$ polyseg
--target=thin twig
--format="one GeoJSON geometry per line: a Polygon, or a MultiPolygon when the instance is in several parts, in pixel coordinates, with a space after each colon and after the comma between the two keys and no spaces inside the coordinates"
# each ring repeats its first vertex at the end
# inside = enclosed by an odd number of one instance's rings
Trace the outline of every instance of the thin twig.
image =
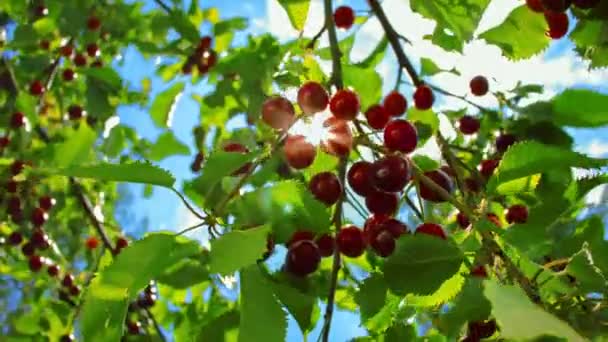
{"type": "Polygon", "coordinates": [[[422,222],[424,222],[424,216],[420,209],[416,207],[416,205],[412,202],[407,193],[405,193],[404,196],[404,200],[407,205],[413,210],[418,219],[422,222]]]}
{"type": "Polygon", "coordinates": [[[170,14],[172,13],[172,9],[166,4],[161,0],[154,0],[154,2],[158,4],[164,10],[170,14]]]}
{"type": "Polygon", "coordinates": [[[480,105],[468,99],[464,96],[459,95],[452,93],[437,86],[431,84],[427,84],[430,88],[444,95],[459,99],[477,108],[482,111],[487,112],[491,111],[491,110],[480,105]]]}
{"type": "Polygon", "coordinates": [[[148,309],[150,308],[144,308],[144,310],[150,321],[152,321],[154,327],[158,336],[161,341],[166,342],[167,340],[163,332],[161,327],[150,310],[148,309]]]}
{"type": "Polygon", "coordinates": [[[311,40],[307,45],[306,48],[309,49],[314,49],[316,43],[320,38],[322,35],[326,30],[326,26],[324,25],[311,40]]]}
{"type": "Polygon", "coordinates": [[[203,216],[194,209],[186,199],[183,194],[182,195],[179,191],[172,187],[171,189],[181,200],[185,206],[193,215],[202,220],[205,220],[205,216],[203,216]]]}
{"type": "Polygon", "coordinates": [[[177,236],[179,236],[194,230],[203,226],[207,224],[207,222],[202,222],[184,229],[174,234],[177,236]]]}

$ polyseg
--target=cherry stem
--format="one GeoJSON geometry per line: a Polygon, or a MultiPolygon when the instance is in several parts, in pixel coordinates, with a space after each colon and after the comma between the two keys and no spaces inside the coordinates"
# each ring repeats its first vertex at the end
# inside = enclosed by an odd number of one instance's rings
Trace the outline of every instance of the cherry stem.
{"type": "Polygon", "coordinates": [[[327,29],[327,27],[325,24],[315,35],[307,45],[306,48],[309,49],[314,49],[316,43],[327,29]]]}
{"type": "Polygon", "coordinates": [[[193,215],[202,220],[206,220],[206,217],[197,212],[193,207],[187,200],[184,195],[179,192],[179,191],[172,187],[171,190],[178,196],[185,206],[193,215]]]}
{"type": "Polygon", "coordinates": [[[160,340],[164,342],[167,341],[167,340],[162,330],[160,325],[148,307],[147,309],[147,307],[143,309],[145,312],[147,317],[152,323],[160,340]]]}

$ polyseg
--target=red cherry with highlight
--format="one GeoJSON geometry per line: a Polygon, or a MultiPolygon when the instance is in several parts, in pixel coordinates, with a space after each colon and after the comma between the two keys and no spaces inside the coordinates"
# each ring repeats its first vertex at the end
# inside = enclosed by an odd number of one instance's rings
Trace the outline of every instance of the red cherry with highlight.
{"type": "Polygon", "coordinates": [[[322,172],[312,177],[309,184],[309,188],[315,198],[327,205],[333,205],[338,201],[342,194],[342,186],[338,178],[334,173],[330,172],[322,172]]]}
{"type": "Polygon", "coordinates": [[[317,241],[315,241],[319,249],[319,251],[322,257],[328,257],[332,255],[333,255],[335,248],[335,239],[329,234],[324,234],[315,240],[317,241]]]}
{"type": "Polygon", "coordinates": [[[398,205],[398,196],[394,193],[387,193],[379,191],[373,191],[367,195],[365,200],[366,206],[370,212],[380,215],[385,215],[389,216],[393,214],[397,209],[398,205]]]}
{"type": "Polygon", "coordinates": [[[45,91],[45,87],[41,81],[37,80],[36,80],[30,84],[30,89],[29,87],[30,93],[31,95],[38,96],[42,95],[45,91]]]}
{"type": "Polygon", "coordinates": [[[471,276],[482,278],[488,278],[488,275],[486,270],[484,266],[482,265],[478,265],[480,266],[477,266],[471,270],[471,276]]]}
{"type": "Polygon", "coordinates": [[[12,232],[9,236],[7,240],[10,245],[15,246],[20,246],[23,241],[23,237],[21,233],[17,232],[12,232]]]}
{"type": "Polygon", "coordinates": [[[316,150],[314,146],[306,140],[305,136],[299,135],[291,135],[286,138],[284,147],[284,151],[287,163],[292,167],[296,169],[303,169],[309,167],[313,163],[316,156],[316,150]]]}
{"type": "Polygon", "coordinates": [[[85,241],[85,245],[89,250],[93,250],[96,249],[99,245],[99,240],[95,237],[90,237],[85,241]]]}
{"type": "Polygon", "coordinates": [[[38,199],[39,207],[48,212],[56,203],[56,201],[53,197],[49,196],[43,196],[38,199]]]}
{"type": "Polygon", "coordinates": [[[333,15],[336,28],[337,27],[343,29],[349,29],[353,24],[355,20],[355,14],[352,8],[347,6],[339,6],[335,11],[333,15]]]}
{"type": "Polygon", "coordinates": [[[386,126],[390,119],[389,115],[383,106],[379,105],[374,105],[369,107],[367,111],[365,112],[365,116],[370,127],[374,129],[382,129],[386,126]]]}
{"type": "Polygon", "coordinates": [[[35,208],[32,213],[31,220],[31,221],[34,226],[39,227],[43,225],[48,219],[48,215],[44,209],[40,208],[35,208]]]}
{"type": "Polygon", "coordinates": [[[406,225],[402,222],[394,218],[391,218],[386,220],[380,224],[380,228],[381,230],[389,232],[392,236],[393,238],[397,239],[401,236],[409,233],[409,231],[406,225]]]}
{"type": "Polygon", "coordinates": [[[352,132],[347,121],[341,120],[333,116],[332,116],[325,120],[323,124],[327,131],[327,138],[321,142],[321,147],[325,152],[338,157],[346,157],[350,152],[353,142],[352,132]]]}
{"type": "Polygon", "coordinates": [[[297,276],[303,277],[316,271],[321,261],[321,255],[318,247],[313,241],[307,240],[303,240],[296,242],[290,246],[286,256],[285,267],[286,271],[297,276]]]}
{"type": "Polygon", "coordinates": [[[546,35],[553,39],[559,39],[563,37],[567,34],[569,26],[569,19],[567,14],[563,12],[558,12],[546,11],[544,15],[549,27],[546,35]]]}
{"type": "Polygon", "coordinates": [[[279,96],[274,96],[265,100],[262,106],[262,118],[264,122],[273,128],[279,130],[286,130],[293,123],[295,115],[295,111],[293,106],[289,100],[279,96]]]}
{"type": "Polygon", "coordinates": [[[310,115],[323,111],[326,109],[329,102],[329,96],[327,92],[324,87],[320,84],[313,81],[309,81],[302,85],[298,91],[297,100],[300,107],[305,114],[310,115]]]}
{"type": "Polygon", "coordinates": [[[511,146],[517,142],[517,138],[512,134],[501,134],[501,135],[497,137],[495,142],[496,148],[498,152],[503,153],[511,146]]]}
{"type": "Polygon", "coordinates": [[[456,217],[457,222],[460,227],[464,229],[465,228],[466,228],[470,225],[470,221],[466,215],[460,212],[459,212],[456,217]]]}
{"type": "Polygon", "coordinates": [[[389,122],[384,131],[384,145],[391,150],[409,153],[415,150],[418,140],[416,128],[409,121],[399,119],[389,122]]]}
{"type": "Polygon", "coordinates": [[[343,255],[354,258],[362,255],[366,247],[365,242],[363,236],[363,232],[357,227],[353,225],[349,225],[342,227],[337,235],[336,242],[338,249],[343,255]]]}
{"type": "Polygon", "coordinates": [[[396,244],[395,239],[389,231],[383,231],[376,235],[376,236],[372,241],[371,246],[374,251],[381,257],[388,257],[394,252],[396,244]]]}
{"type": "Polygon", "coordinates": [[[396,91],[391,91],[385,98],[383,104],[384,109],[385,109],[389,116],[393,116],[395,117],[400,116],[406,112],[407,108],[407,101],[405,97],[400,93],[396,91]]]}
{"type": "Polygon", "coordinates": [[[38,17],[43,17],[48,15],[48,9],[46,6],[42,5],[38,5],[37,7],[36,5],[34,12],[37,18],[38,17]]]}
{"type": "Polygon", "coordinates": [[[48,275],[52,277],[57,277],[60,271],[60,267],[59,266],[55,264],[50,264],[52,265],[48,265],[47,270],[48,275]]]}
{"type": "Polygon", "coordinates": [[[330,101],[330,109],[334,116],[339,119],[344,120],[353,120],[357,115],[360,110],[360,103],[358,95],[354,92],[350,90],[345,89],[341,89],[333,95],[330,101]]]}
{"type": "Polygon", "coordinates": [[[99,48],[97,44],[93,43],[91,43],[86,46],[86,49],[88,56],[93,57],[94,57],[98,56],[99,52],[99,48]]]}
{"type": "Polygon", "coordinates": [[[63,286],[68,288],[73,286],[74,284],[74,277],[72,274],[68,273],[66,274],[65,274],[62,280],[62,284],[63,286]]]}
{"type": "Polygon", "coordinates": [[[441,238],[442,239],[447,239],[446,233],[440,225],[432,223],[425,223],[419,226],[418,226],[415,232],[417,234],[425,234],[441,238]]]}
{"type": "Polygon", "coordinates": [[[31,271],[36,272],[40,271],[41,270],[43,265],[44,265],[44,259],[41,257],[37,255],[33,255],[29,257],[29,267],[31,271]]]}
{"type": "Polygon", "coordinates": [[[87,26],[89,30],[94,31],[95,31],[99,29],[101,25],[101,20],[97,17],[93,15],[91,15],[87,20],[87,26]]]}
{"type": "Polygon", "coordinates": [[[500,160],[496,159],[491,159],[487,160],[483,160],[480,165],[478,169],[482,176],[486,178],[488,178],[493,174],[495,169],[499,166],[500,160]]]}
{"type": "MultiPolygon", "coordinates": [[[[238,153],[245,154],[249,153],[249,149],[245,146],[239,143],[232,142],[226,143],[223,148],[223,151],[228,152],[238,153]]],[[[233,176],[237,176],[246,174],[252,170],[250,169],[254,166],[250,162],[245,164],[240,168],[232,173],[233,176]]]]}
{"type": "MultiPolygon", "coordinates": [[[[452,179],[444,172],[440,170],[435,170],[433,171],[425,172],[424,175],[429,178],[447,192],[450,193],[453,191],[454,185],[452,179]]],[[[429,187],[423,182],[420,182],[419,186],[420,196],[424,199],[429,201],[437,203],[447,201],[440,194],[429,187]]]]}
{"type": "Polygon", "coordinates": [[[466,135],[470,135],[474,134],[478,132],[480,128],[480,120],[475,117],[467,115],[465,115],[459,119],[459,128],[462,133],[466,135]]]}
{"type": "Polygon", "coordinates": [[[137,321],[136,322],[132,321],[129,321],[125,324],[127,325],[127,329],[130,335],[139,335],[141,331],[141,323],[137,321]]]}
{"type": "Polygon", "coordinates": [[[388,192],[400,192],[411,178],[411,168],[407,160],[397,155],[390,155],[374,162],[370,169],[370,180],[375,188],[381,191],[388,192]]]}
{"type": "Polygon", "coordinates": [[[64,81],[72,81],[75,79],[76,75],[76,74],[73,69],[65,69],[62,73],[62,77],[64,81]]]}
{"type": "Polygon", "coordinates": [[[70,58],[73,54],[73,46],[71,45],[65,45],[60,48],[60,53],[62,56],[70,58]]]}
{"type": "Polygon", "coordinates": [[[291,238],[286,244],[287,248],[288,247],[295,243],[299,241],[308,240],[312,241],[314,238],[314,233],[310,231],[304,230],[299,230],[293,233],[291,238]]]}
{"type": "Polygon", "coordinates": [[[476,96],[483,96],[488,93],[489,88],[489,84],[487,78],[483,76],[479,75],[480,76],[475,76],[470,82],[470,89],[472,94],[476,96]]]}
{"type": "Polygon", "coordinates": [[[78,105],[70,105],[68,108],[68,115],[70,119],[74,121],[79,120],[83,117],[85,112],[84,111],[82,107],[78,105]]]}
{"type": "Polygon", "coordinates": [[[433,92],[431,88],[425,85],[420,85],[416,90],[413,97],[414,99],[415,107],[420,110],[427,110],[431,108],[434,102],[434,96],[433,92]]]}
{"type": "Polygon", "coordinates": [[[544,11],[544,7],[542,3],[542,0],[526,0],[526,5],[527,3],[528,8],[535,12],[539,13],[543,13],[544,11]]]}
{"type": "Polygon", "coordinates": [[[26,122],[26,120],[25,115],[21,112],[16,112],[12,114],[10,122],[12,128],[14,129],[18,129],[25,126],[26,122]]]}
{"type": "Polygon", "coordinates": [[[390,219],[385,215],[379,215],[373,214],[367,218],[364,225],[363,234],[366,244],[371,244],[372,242],[379,233],[384,230],[383,223],[390,219]]]}
{"type": "Polygon", "coordinates": [[[352,190],[356,193],[361,196],[366,196],[372,192],[375,191],[370,181],[371,168],[372,164],[368,162],[364,161],[358,161],[353,164],[348,171],[347,175],[347,179],[350,186],[352,190]]]}
{"type": "Polygon", "coordinates": [[[515,223],[520,224],[526,223],[528,218],[528,210],[526,206],[517,204],[508,208],[505,218],[508,223],[511,224],[515,223]]]}
{"type": "Polygon", "coordinates": [[[74,64],[77,66],[84,66],[87,64],[87,60],[86,56],[80,53],[76,53],[76,54],[74,57],[74,64]]]}

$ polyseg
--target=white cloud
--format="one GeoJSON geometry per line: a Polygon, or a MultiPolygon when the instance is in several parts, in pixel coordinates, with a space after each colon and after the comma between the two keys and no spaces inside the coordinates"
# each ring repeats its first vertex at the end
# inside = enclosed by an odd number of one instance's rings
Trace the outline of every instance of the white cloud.
{"type": "MultiPolygon", "coordinates": [[[[174,217],[175,217],[175,221],[172,226],[173,230],[177,232],[201,223],[201,220],[197,217],[191,212],[181,203],[177,208],[174,217]]],[[[200,241],[202,245],[208,248],[209,246],[209,237],[207,228],[208,227],[204,226],[186,233],[185,236],[192,239],[200,241]]]]}
{"type": "Polygon", "coordinates": [[[605,157],[608,153],[608,142],[604,140],[605,141],[602,141],[598,139],[593,139],[585,149],[586,153],[591,156],[594,157],[605,157]]]}

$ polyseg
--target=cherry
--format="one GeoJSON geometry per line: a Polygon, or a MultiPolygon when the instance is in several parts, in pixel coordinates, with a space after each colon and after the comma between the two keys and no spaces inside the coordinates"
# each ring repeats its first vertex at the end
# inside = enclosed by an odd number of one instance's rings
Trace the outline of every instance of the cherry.
{"type": "Polygon", "coordinates": [[[48,15],[48,9],[46,6],[42,5],[39,5],[35,7],[34,12],[35,16],[38,17],[44,17],[48,15]]]}
{"type": "Polygon", "coordinates": [[[38,249],[43,250],[48,249],[49,245],[48,237],[44,231],[39,228],[36,228],[33,232],[30,238],[30,242],[34,247],[38,249]]]}
{"type": "Polygon", "coordinates": [[[553,39],[559,39],[563,37],[567,34],[569,26],[569,19],[567,14],[563,12],[558,12],[546,11],[544,15],[549,27],[546,35],[553,39]]]}
{"type": "Polygon", "coordinates": [[[7,192],[12,193],[16,193],[18,189],[18,184],[16,181],[12,180],[11,180],[7,182],[6,188],[7,192]]]}
{"type": "Polygon", "coordinates": [[[69,288],[69,290],[71,295],[74,296],[78,296],[80,293],[80,288],[78,286],[74,285],[69,288]]]}
{"type": "Polygon", "coordinates": [[[324,234],[315,240],[317,241],[315,241],[319,249],[320,255],[323,257],[328,257],[332,255],[333,255],[335,247],[335,240],[332,235],[328,234],[324,234]]]}
{"type": "Polygon", "coordinates": [[[21,233],[17,232],[13,232],[9,235],[8,239],[8,243],[13,246],[20,246],[23,241],[23,237],[21,233]]]}
{"type": "Polygon", "coordinates": [[[286,257],[285,266],[286,271],[295,275],[303,277],[314,272],[318,267],[321,259],[321,255],[318,247],[313,241],[307,240],[302,240],[296,242],[289,247],[286,257]]]}
{"type": "Polygon", "coordinates": [[[467,190],[467,191],[476,193],[480,191],[481,190],[481,186],[477,180],[472,177],[469,177],[464,180],[465,189],[467,190]]]}
{"type": "Polygon", "coordinates": [[[132,321],[127,321],[126,326],[127,324],[127,329],[130,335],[139,335],[141,330],[141,323],[137,321],[136,322],[132,321]]]}
{"type": "Polygon", "coordinates": [[[427,110],[431,108],[434,102],[434,96],[431,88],[425,85],[420,85],[422,86],[418,86],[413,96],[415,105],[416,108],[420,110],[427,110]]]}
{"type": "Polygon", "coordinates": [[[60,48],[60,53],[62,56],[70,58],[73,54],[73,46],[68,44],[61,47],[60,48]]]}
{"type": "Polygon", "coordinates": [[[472,269],[470,273],[471,275],[471,276],[483,278],[487,278],[488,276],[487,272],[484,266],[483,265],[479,265],[472,269]]]}
{"type": "Polygon", "coordinates": [[[60,339],[60,342],[74,342],[75,340],[74,336],[71,334],[65,334],[67,335],[62,335],[60,339]]]}
{"type": "Polygon", "coordinates": [[[76,74],[73,69],[65,69],[62,73],[62,77],[64,81],[72,81],[75,79],[76,75],[76,74]]]}
{"type": "Polygon", "coordinates": [[[486,218],[490,221],[495,225],[500,228],[502,227],[502,224],[499,218],[496,214],[492,213],[488,213],[487,215],[486,213],[486,218]]]}
{"type": "Polygon", "coordinates": [[[30,84],[30,89],[29,87],[30,93],[31,95],[38,96],[42,95],[45,91],[45,87],[40,80],[36,80],[30,84]]]}
{"type": "Polygon", "coordinates": [[[314,233],[310,231],[306,230],[298,230],[292,234],[291,238],[286,244],[287,247],[289,247],[294,243],[299,241],[308,240],[312,241],[314,238],[314,233]]]}
{"type": "Polygon", "coordinates": [[[482,96],[486,95],[489,89],[489,84],[487,78],[483,76],[479,75],[480,76],[475,76],[470,82],[470,89],[472,94],[476,96],[482,96]]]}
{"type": "Polygon", "coordinates": [[[2,136],[4,137],[0,137],[0,149],[7,147],[10,143],[10,138],[6,136],[2,136]]]}
{"type": "Polygon", "coordinates": [[[50,46],[50,42],[47,40],[41,40],[39,44],[40,48],[43,50],[49,50],[50,46]]]}
{"type": "Polygon", "coordinates": [[[313,81],[309,81],[302,85],[299,90],[297,96],[297,100],[300,107],[305,114],[309,115],[317,113],[325,110],[329,102],[329,96],[327,92],[324,87],[320,84],[313,81]]]}
{"type": "Polygon", "coordinates": [[[376,253],[377,254],[382,257],[388,257],[394,252],[396,244],[395,239],[389,231],[383,231],[376,235],[376,237],[371,241],[371,246],[376,253]]]}
{"type": "Polygon", "coordinates": [[[409,121],[399,119],[389,122],[384,131],[384,144],[388,149],[408,153],[412,152],[416,147],[418,138],[416,129],[409,121]]]}
{"type": "Polygon", "coordinates": [[[569,8],[571,4],[571,0],[541,0],[543,7],[545,10],[545,12],[549,11],[554,12],[564,12],[569,8]]]}
{"type": "Polygon", "coordinates": [[[346,89],[341,89],[333,95],[330,101],[330,109],[334,116],[339,119],[344,120],[353,120],[356,116],[360,109],[360,103],[358,95],[354,92],[350,90],[346,89]]]}
{"type": "Polygon", "coordinates": [[[35,227],[39,227],[43,225],[48,219],[48,215],[44,209],[40,208],[35,208],[32,212],[31,218],[31,222],[35,227]]]}
{"type": "Polygon", "coordinates": [[[390,155],[374,162],[371,167],[369,172],[370,180],[372,183],[378,190],[386,192],[400,192],[411,178],[411,168],[408,161],[400,156],[394,155],[390,155]]]}
{"type": "Polygon", "coordinates": [[[70,105],[68,108],[68,115],[70,119],[74,121],[79,120],[84,116],[85,112],[81,106],[77,105],[70,105]]]}
{"type": "MultiPolygon", "coordinates": [[[[223,149],[225,152],[229,152],[245,154],[249,153],[249,149],[245,146],[239,143],[231,142],[230,142],[225,145],[224,145],[223,149]]],[[[242,167],[235,171],[234,171],[232,175],[235,176],[242,175],[247,173],[250,172],[253,166],[251,163],[247,163],[242,166],[242,167]]]]}
{"type": "Polygon", "coordinates": [[[339,179],[334,173],[328,172],[322,172],[312,177],[309,184],[309,188],[315,198],[329,206],[334,204],[338,201],[342,194],[342,186],[339,179]]]}
{"type": "MultiPolygon", "coordinates": [[[[433,171],[425,172],[424,175],[429,178],[447,192],[450,193],[452,192],[454,187],[452,179],[444,172],[440,170],[435,170],[433,171]]],[[[426,200],[433,202],[442,202],[447,201],[440,194],[429,187],[424,183],[420,181],[419,189],[421,197],[426,200]]]]}
{"type": "Polygon", "coordinates": [[[479,341],[483,339],[488,338],[495,334],[497,327],[496,321],[494,319],[486,321],[480,321],[468,322],[467,337],[474,341],[479,341]]]}
{"type": "Polygon", "coordinates": [[[199,70],[200,73],[203,74],[207,73],[217,62],[217,53],[213,50],[208,50],[203,52],[198,60],[197,66],[199,70]]]}
{"type": "Polygon", "coordinates": [[[87,20],[87,28],[92,31],[95,31],[99,29],[101,25],[101,20],[97,17],[93,15],[91,15],[87,20]]]}
{"type": "Polygon", "coordinates": [[[447,238],[446,234],[441,226],[437,224],[431,223],[424,223],[417,227],[417,228],[415,232],[417,234],[419,233],[433,236],[438,237],[445,240],[447,238]]]}
{"type": "Polygon", "coordinates": [[[514,135],[510,134],[501,134],[501,135],[497,137],[495,142],[496,148],[499,153],[503,153],[511,146],[516,143],[517,139],[514,135]]]}
{"type": "Polygon", "coordinates": [[[480,128],[480,121],[476,118],[472,116],[466,115],[462,117],[461,117],[459,121],[459,128],[462,133],[466,135],[469,135],[474,134],[478,132],[480,128]]]}
{"type": "Polygon", "coordinates": [[[385,221],[389,220],[389,217],[385,215],[379,215],[373,214],[367,218],[364,224],[363,234],[366,244],[371,244],[374,239],[379,232],[383,231],[384,227],[382,225],[385,221]]]}
{"type": "Polygon", "coordinates": [[[39,207],[48,212],[56,203],[56,201],[53,197],[49,196],[43,196],[39,198],[38,203],[39,203],[39,207]]]}
{"type": "Polygon", "coordinates": [[[97,44],[93,43],[91,43],[86,46],[86,49],[88,56],[93,57],[94,57],[98,56],[99,52],[99,48],[97,44]]]}
{"type": "Polygon", "coordinates": [[[10,213],[18,211],[22,210],[21,209],[21,202],[20,198],[14,196],[9,198],[7,208],[8,206],[8,210],[10,213]]]}
{"type": "Polygon", "coordinates": [[[86,56],[80,53],[76,53],[74,57],[74,62],[76,66],[84,66],[87,64],[87,60],[86,56]]]}
{"type": "Polygon", "coordinates": [[[390,118],[389,114],[387,112],[383,106],[379,105],[373,105],[369,107],[365,113],[365,116],[370,127],[374,129],[383,129],[387,124],[390,118]]]}
{"type": "Polygon", "coordinates": [[[22,161],[18,160],[15,160],[11,165],[11,171],[12,175],[17,175],[21,173],[24,170],[26,163],[22,161]]]}
{"type": "Polygon", "coordinates": [[[295,113],[294,108],[290,101],[280,96],[274,96],[264,101],[262,108],[262,118],[264,122],[273,128],[279,130],[287,130],[294,121],[295,113]]]}
{"type": "Polygon", "coordinates": [[[350,186],[353,191],[361,196],[366,196],[372,192],[375,191],[369,180],[370,180],[371,167],[372,165],[371,163],[364,161],[358,161],[353,164],[348,171],[347,175],[347,179],[350,186]]]}
{"type": "Polygon", "coordinates": [[[27,242],[27,243],[23,245],[21,249],[22,253],[26,256],[32,256],[34,253],[36,248],[35,247],[31,242],[27,242]]]}
{"type": "Polygon", "coordinates": [[[286,138],[284,147],[284,151],[287,163],[292,167],[296,169],[303,169],[309,167],[313,163],[316,156],[316,150],[314,146],[306,140],[305,136],[299,135],[291,135],[286,138]]]}
{"type": "Polygon", "coordinates": [[[18,129],[25,126],[26,122],[26,120],[25,115],[21,112],[16,112],[12,114],[10,123],[12,128],[17,129],[18,129]]]}
{"type": "Polygon", "coordinates": [[[572,1],[575,6],[581,9],[590,9],[596,7],[600,1],[601,0],[574,0],[572,1]]]}
{"type": "Polygon", "coordinates": [[[515,223],[520,224],[526,223],[528,218],[528,210],[526,206],[517,204],[508,208],[507,212],[505,216],[506,220],[509,224],[515,223]]]}
{"type": "Polygon", "coordinates": [[[194,160],[192,164],[191,165],[191,171],[195,173],[200,171],[202,167],[202,164],[204,160],[204,155],[202,152],[198,152],[196,155],[194,160]]]}
{"type": "Polygon", "coordinates": [[[193,63],[189,62],[184,63],[182,67],[182,73],[186,75],[187,75],[191,74],[193,67],[193,63]]]}
{"type": "Polygon", "coordinates": [[[490,159],[488,160],[483,160],[480,165],[479,167],[479,171],[481,175],[487,178],[488,178],[493,174],[495,169],[499,166],[500,160],[496,159],[490,159]]]}
{"type": "Polygon", "coordinates": [[[66,274],[65,274],[62,280],[62,285],[67,288],[72,287],[74,284],[74,277],[72,274],[68,273],[66,274]]]}
{"type": "Polygon", "coordinates": [[[212,42],[212,38],[209,36],[202,36],[200,40],[197,49],[200,51],[206,51],[210,49],[211,47],[212,42]]]}
{"type": "Polygon", "coordinates": [[[126,248],[129,244],[128,240],[126,238],[122,237],[118,237],[116,240],[116,248],[118,249],[122,249],[126,248]]]}
{"type": "Polygon", "coordinates": [[[389,116],[393,116],[395,117],[400,116],[406,112],[407,106],[407,101],[405,97],[400,93],[396,91],[391,91],[385,98],[383,104],[384,108],[389,116]]]}
{"type": "Polygon", "coordinates": [[[31,271],[36,272],[40,271],[43,265],[44,265],[44,261],[43,258],[37,255],[33,255],[29,257],[29,267],[31,271]]]}
{"type": "Polygon", "coordinates": [[[544,11],[544,7],[542,3],[542,0],[526,0],[526,3],[528,7],[529,8],[533,11],[539,13],[543,13],[544,11]]]}
{"type": "Polygon", "coordinates": [[[469,226],[470,225],[470,221],[468,217],[463,213],[459,212],[456,217],[457,222],[458,224],[461,228],[465,228],[469,226]]]}
{"type": "Polygon", "coordinates": [[[95,60],[92,64],[91,62],[91,67],[98,68],[104,67],[103,66],[103,62],[99,59],[95,60]]]}
{"type": "Polygon", "coordinates": [[[387,193],[379,191],[373,191],[367,195],[365,200],[366,206],[370,212],[380,215],[391,215],[397,210],[398,204],[398,198],[396,194],[392,193],[387,193]]]}
{"type": "Polygon", "coordinates": [[[336,27],[343,29],[349,29],[353,24],[355,20],[355,14],[352,8],[347,6],[339,6],[335,11],[333,15],[336,27]]]}
{"type": "Polygon", "coordinates": [[[274,237],[272,235],[268,235],[266,242],[266,250],[264,253],[262,257],[262,260],[265,260],[269,258],[272,254],[274,252],[275,246],[276,245],[274,237]]]}
{"type": "Polygon", "coordinates": [[[95,237],[92,236],[92,237],[87,238],[85,242],[85,246],[90,250],[92,250],[96,249],[99,245],[99,240],[95,237]]]}
{"type": "Polygon", "coordinates": [[[401,236],[405,234],[409,233],[407,226],[402,222],[396,219],[392,218],[390,218],[380,223],[380,228],[381,230],[389,232],[393,238],[397,239],[401,236]]]}
{"type": "Polygon", "coordinates": [[[52,265],[48,265],[47,270],[48,275],[52,277],[56,277],[58,276],[60,271],[60,267],[59,266],[55,264],[50,264],[52,265]]]}
{"type": "Polygon", "coordinates": [[[353,141],[352,132],[347,122],[332,116],[325,120],[323,124],[327,131],[327,138],[321,142],[321,148],[327,153],[340,157],[348,156],[352,147],[353,141]]]}
{"type": "Polygon", "coordinates": [[[353,225],[348,225],[343,227],[339,231],[337,235],[336,242],[339,252],[346,256],[355,258],[361,256],[365,249],[366,245],[363,236],[362,230],[357,227],[353,225]]]}

